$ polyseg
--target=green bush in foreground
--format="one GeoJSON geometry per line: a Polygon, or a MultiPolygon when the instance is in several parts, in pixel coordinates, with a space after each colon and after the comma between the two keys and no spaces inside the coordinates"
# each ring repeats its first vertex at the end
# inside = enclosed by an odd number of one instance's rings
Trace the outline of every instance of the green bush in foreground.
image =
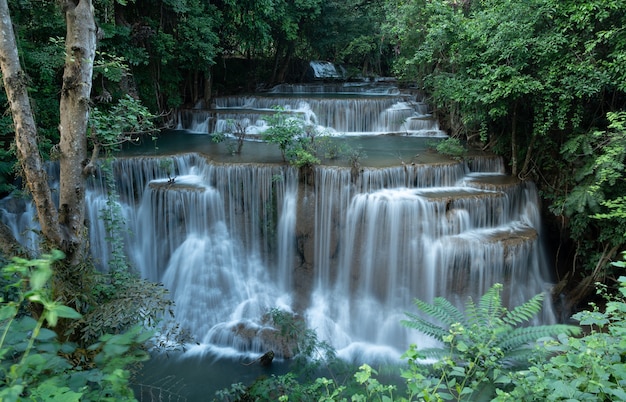
{"type": "Polygon", "coordinates": [[[152,335],[137,325],[125,333],[117,335],[104,335],[85,350],[79,351],[74,343],[59,341],[56,332],[52,331],[60,319],[80,319],[81,315],[73,309],[57,302],[52,299],[49,284],[52,273],[51,265],[64,257],[60,251],[34,260],[13,258],[10,264],[2,269],[3,283],[7,284],[2,293],[0,308],[0,400],[6,402],[26,400],[33,401],[131,401],[136,400],[129,385],[130,372],[126,368],[130,365],[147,359],[148,355],[139,347],[152,335]]]}
{"type": "Polygon", "coordinates": [[[509,392],[499,391],[497,401],[529,401],[534,400],[557,401],[607,401],[626,400],[626,276],[619,277],[620,288],[618,296],[610,297],[602,287],[599,291],[606,299],[606,306],[603,312],[594,304],[591,310],[579,312],[573,316],[580,324],[589,327],[589,332],[581,338],[562,335],[557,340],[546,344],[553,355],[549,360],[535,360],[530,368],[509,374],[509,382],[515,387],[509,392]]]}
{"type": "Polygon", "coordinates": [[[428,318],[415,314],[407,314],[409,319],[402,323],[408,327],[413,328],[438,340],[442,346],[418,351],[414,345],[404,354],[409,360],[409,370],[402,375],[407,379],[411,393],[425,397],[437,395],[445,399],[475,401],[490,400],[495,396],[496,388],[503,383],[507,383],[507,373],[527,366],[530,359],[548,355],[547,351],[539,340],[552,338],[564,334],[571,335],[580,333],[580,327],[565,325],[527,325],[542,309],[543,295],[539,294],[522,304],[510,310],[502,304],[501,294],[502,284],[497,284],[492,287],[476,302],[469,297],[463,312],[443,298],[435,298],[432,304],[416,299],[415,304],[421,312],[426,314],[428,318]],[[431,366],[436,382],[427,384],[412,381],[414,376],[419,373],[419,360],[422,356],[438,360],[431,366]]]}

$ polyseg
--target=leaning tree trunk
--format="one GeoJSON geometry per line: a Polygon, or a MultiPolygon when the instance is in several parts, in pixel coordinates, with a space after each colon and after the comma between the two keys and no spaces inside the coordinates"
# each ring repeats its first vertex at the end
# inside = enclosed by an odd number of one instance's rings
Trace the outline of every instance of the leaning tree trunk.
{"type": "Polygon", "coordinates": [[[64,251],[68,258],[65,262],[70,269],[82,263],[86,232],[84,224],[85,194],[85,176],[83,171],[87,158],[86,133],[89,115],[89,102],[96,45],[96,28],[91,0],[65,0],[61,3],[66,19],[66,56],[60,102],[60,169],[59,210],[55,208],[38,147],[36,126],[28,98],[25,73],[21,68],[7,0],[0,0],[0,62],[5,86],[15,127],[15,137],[17,148],[17,156],[23,170],[26,183],[35,204],[46,248],[55,248],[64,251]]]}
{"type": "Polygon", "coordinates": [[[54,245],[61,245],[62,237],[58,221],[58,214],[53,201],[37,143],[37,133],[35,121],[32,112],[27,91],[27,78],[20,65],[19,57],[11,20],[6,0],[0,0],[0,62],[4,85],[13,118],[17,156],[20,163],[26,183],[35,204],[42,233],[46,241],[54,245]]]}
{"type": "Polygon", "coordinates": [[[68,257],[70,266],[79,264],[84,256],[85,234],[84,218],[85,214],[85,190],[86,178],[83,168],[87,163],[87,129],[89,114],[93,69],[96,47],[96,28],[91,0],[68,0],[63,3],[67,28],[65,48],[66,56],[60,102],[60,142],[59,146],[60,158],[59,222],[66,230],[66,238],[62,248],[68,257]]]}
{"type": "MultiPolygon", "coordinates": [[[[60,249],[68,256],[64,261],[56,264],[52,284],[54,297],[73,307],[79,307],[75,302],[88,289],[81,269],[86,241],[86,230],[84,225],[85,179],[83,172],[87,154],[86,133],[89,115],[89,100],[96,42],[95,24],[91,0],[67,0],[62,3],[67,25],[66,57],[60,105],[60,192],[60,208],[56,209],[38,148],[37,131],[28,96],[26,75],[21,68],[7,0],[0,0],[0,61],[5,89],[13,118],[18,161],[22,167],[25,180],[36,208],[45,249],[60,249]]],[[[60,336],[67,336],[65,325],[58,325],[54,328],[60,336]]],[[[0,236],[9,237],[10,231],[2,230],[0,236]]],[[[2,248],[11,253],[11,248],[2,248]]]]}

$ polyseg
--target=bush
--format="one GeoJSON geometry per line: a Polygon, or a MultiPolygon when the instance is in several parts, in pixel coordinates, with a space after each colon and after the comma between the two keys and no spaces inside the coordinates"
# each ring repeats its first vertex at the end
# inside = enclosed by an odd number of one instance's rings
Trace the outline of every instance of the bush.
{"type": "Polygon", "coordinates": [[[64,257],[60,251],[34,260],[15,258],[2,271],[5,287],[0,307],[0,400],[5,401],[31,400],[36,401],[117,401],[136,400],[129,385],[130,372],[126,369],[130,365],[146,360],[149,356],[140,346],[152,336],[138,325],[119,335],[104,335],[95,343],[83,350],[73,343],[60,341],[53,329],[60,319],[76,320],[82,317],[76,310],[52,300],[49,284],[52,273],[51,265],[64,257]],[[37,313],[31,315],[25,313],[29,310],[37,313]]]}
{"type": "Polygon", "coordinates": [[[455,159],[462,159],[468,151],[458,138],[452,138],[452,137],[441,141],[436,144],[435,148],[437,152],[444,155],[449,156],[455,159]]]}
{"type": "Polygon", "coordinates": [[[497,401],[565,400],[588,401],[603,401],[626,400],[626,276],[619,277],[620,288],[618,296],[612,297],[607,294],[603,287],[599,287],[599,292],[606,300],[606,306],[603,312],[596,305],[592,305],[590,310],[579,312],[573,316],[580,324],[589,327],[589,332],[581,338],[563,335],[548,345],[554,355],[548,360],[535,360],[530,368],[513,373],[508,377],[513,388],[510,392],[500,392],[497,401]]]}

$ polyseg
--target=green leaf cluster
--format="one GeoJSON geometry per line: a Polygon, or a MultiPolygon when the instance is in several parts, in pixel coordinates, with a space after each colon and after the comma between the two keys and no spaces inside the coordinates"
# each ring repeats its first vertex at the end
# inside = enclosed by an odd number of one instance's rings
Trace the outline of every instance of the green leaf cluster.
{"type": "MultiPolygon", "coordinates": [[[[413,345],[403,354],[408,364],[400,371],[406,387],[388,385],[378,379],[379,371],[365,364],[354,370],[354,374],[348,377],[318,378],[311,382],[298,380],[292,373],[258,380],[251,388],[238,384],[217,394],[218,400],[248,400],[315,401],[446,401],[451,400],[512,402],[517,401],[613,401],[626,399],[626,281],[623,275],[619,280],[619,291],[617,295],[608,295],[605,286],[598,284],[598,293],[604,301],[602,308],[596,304],[572,316],[581,326],[553,325],[535,327],[524,326],[541,308],[542,296],[536,296],[525,303],[509,310],[503,306],[500,296],[501,285],[494,285],[477,301],[469,299],[462,311],[443,298],[436,298],[431,304],[416,299],[415,304],[423,315],[410,314],[404,324],[428,334],[440,342],[441,347],[425,349],[413,345]],[[586,327],[583,335],[580,326],[586,327]]],[[[616,265],[622,267],[626,264],[622,261],[616,265]]],[[[278,314],[278,322],[285,318],[278,314]]]]}
{"type": "Polygon", "coordinates": [[[620,296],[608,296],[601,286],[600,292],[606,300],[606,307],[602,310],[594,304],[590,310],[581,311],[572,317],[589,330],[584,337],[562,336],[547,345],[553,356],[548,360],[535,360],[529,369],[509,374],[514,388],[509,392],[500,392],[497,401],[517,401],[544,400],[548,401],[573,400],[581,401],[626,400],[626,365],[624,361],[626,354],[626,276],[619,278],[620,286],[620,296]]]}
{"type": "Polygon", "coordinates": [[[466,146],[462,144],[458,138],[451,137],[440,141],[435,144],[434,147],[437,152],[441,154],[449,156],[455,159],[462,159],[467,154],[467,150],[466,146]]]}
{"type": "Polygon", "coordinates": [[[94,107],[91,111],[89,120],[91,139],[94,144],[103,148],[107,154],[119,149],[122,144],[129,142],[138,142],[141,136],[149,134],[157,131],[154,122],[155,116],[138,100],[129,95],[125,95],[112,105],[103,105],[99,107],[94,107]]]}
{"type": "Polygon", "coordinates": [[[316,156],[317,150],[315,145],[317,136],[316,129],[307,127],[304,120],[300,117],[288,112],[283,108],[275,107],[276,113],[267,117],[267,123],[269,127],[263,134],[262,138],[269,143],[277,144],[284,161],[288,161],[293,165],[300,168],[305,167],[309,167],[320,163],[320,159],[316,156]]]}
{"type": "Polygon", "coordinates": [[[51,329],[56,327],[59,319],[76,320],[82,317],[77,311],[52,299],[49,284],[52,273],[51,264],[63,258],[62,252],[54,252],[34,260],[14,258],[11,263],[2,269],[4,288],[0,308],[0,401],[112,401],[135,400],[130,385],[130,373],[126,367],[148,359],[148,355],[139,347],[152,335],[138,326],[122,334],[101,336],[98,342],[83,350],[73,343],[60,341],[56,332],[51,329]],[[26,314],[27,308],[38,313],[33,316],[26,314]],[[84,359],[89,354],[93,356],[90,363],[84,359]]]}
{"type": "MultiPolygon", "coordinates": [[[[502,284],[495,284],[476,302],[470,297],[462,311],[444,298],[435,298],[432,304],[418,299],[414,303],[423,315],[407,313],[409,319],[402,322],[405,326],[416,329],[440,342],[441,346],[420,350],[420,356],[438,359],[431,367],[439,376],[440,381],[429,392],[444,395],[456,400],[488,400],[495,395],[496,384],[501,383],[505,375],[511,370],[526,366],[531,358],[547,352],[537,340],[555,337],[561,334],[580,334],[580,327],[565,325],[527,325],[542,309],[543,295],[539,294],[522,304],[510,310],[503,305],[501,297],[502,284]]],[[[415,351],[411,351],[406,356],[410,358],[412,370],[418,370],[415,351]]],[[[412,371],[407,371],[404,376],[413,376],[412,371]]]]}

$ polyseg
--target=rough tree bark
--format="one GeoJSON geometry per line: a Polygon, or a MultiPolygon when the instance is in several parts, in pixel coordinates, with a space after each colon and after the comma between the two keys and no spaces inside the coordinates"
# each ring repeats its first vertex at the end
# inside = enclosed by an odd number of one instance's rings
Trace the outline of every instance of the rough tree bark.
{"type": "Polygon", "coordinates": [[[37,131],[28,96],[26,83],[27,79],[20,65],[17,47],[8,7],[7,0],[0,0],[0,63],[4,85],[14,123],[17,154],[28,189],[31,194],[37,210],[42,233],[46,240],[53,244],[60,244],[62,239],[58,219],[58,214],[52,199],[51,193],[37,144],[37,131]]]}
{"type": "Polygon", "coordinates": [[[85,212],[85,191],[86,177],[83,169],[87,164],[87,129],[89,117],[90,97],[96,46],[96,28],[91,0],[65,0],[63,4],[67,28],[65,46],[66,56],[60,102],[60,142],[59,146],[60,158],[59,224],[66,229],[63,250],[68,256],[72,265],[79,263],[84,254],[85,236],[84,216],[85,212]]]}
{"type": "Polygon", "coordinates": [[[86,133],[89,116],[89,103],[96,46],[96,27],[91,0],[61,0],[61,6],[66,19],[67,28],[65,49],[66,55],[60,102],[60,185],[59,194],[60,198],[59,209],[54,205],[38,148],[36,124],[31,109],[27,91],[25,73],[21,68],[7,0],[0,0],[0,65],[14,123],[18,158],[24,173],[24,177],[35,204],[46,248],[56,248],[65,252],[68,257],[66,262],[70,268],[80,263],[84,254],[86,230],[84,225],[85,193],[85,176],[83,169],[87,161],[87,150],[86,133]]]}

